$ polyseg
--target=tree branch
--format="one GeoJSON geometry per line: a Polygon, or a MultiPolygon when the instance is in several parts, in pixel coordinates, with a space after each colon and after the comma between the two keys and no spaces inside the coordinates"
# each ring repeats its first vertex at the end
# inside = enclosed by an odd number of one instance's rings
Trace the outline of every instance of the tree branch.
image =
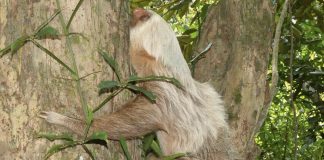
{"type": "Polygon", "coordinates": [[[278,76],[278,59],[279,45],[281,33],[282,26],[285,18],[286,17],[288,8],[289,0],[285,0],[282,10],[280,14],[280,18],[276,26],[275,36],[274,38],[272,56],[272,76],[271,85],[269,91],[269,98],[270,100],[266,103],[261,112],[258,119],[256,127],[254,131],[255,134],[260,129],[266,118],[268,113],[268,110],[271,104],[273,99],[277,92],[278,76]]]}

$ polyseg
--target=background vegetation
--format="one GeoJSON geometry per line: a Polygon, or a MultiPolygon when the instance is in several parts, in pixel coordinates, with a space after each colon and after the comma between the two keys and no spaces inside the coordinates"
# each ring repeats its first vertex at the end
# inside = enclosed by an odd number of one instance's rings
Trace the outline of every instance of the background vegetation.
{"type": "MultiPolygon", "coordinates": [[[[261,150],[261,154],[258,159],[323,159],[324,155],[324,86],[324,74],[323,70],[324,64],[323,60],[324,56],[324,40],[323,36],[324,24],[324,0],[291,0],[288,16],[285,20],[279,45],[278,69],[279,75],[278,91],[269,110],[268,116],[263,126],[255,139],[261,150]]],[[[167,21],[171,23],[174,29],[179,34],[178,38],[186,59],[189,60],[197,54],[193,47],[199,34],[199,30],[207,12],[208,8],[211,4],[217,5],[217,0],[209,0],[205,1],[197,0],[193,1],[189,0],[171,0],[167,1],[153,0],[132,0],[132,7],[142,7],[151,9],[161,14],[167,21]]],[[[273,0],[276,22],[278,21],[284,0],[273,0]]],[[[269,82],[271,78],[271,71],[269,68],[269,82]]]]}

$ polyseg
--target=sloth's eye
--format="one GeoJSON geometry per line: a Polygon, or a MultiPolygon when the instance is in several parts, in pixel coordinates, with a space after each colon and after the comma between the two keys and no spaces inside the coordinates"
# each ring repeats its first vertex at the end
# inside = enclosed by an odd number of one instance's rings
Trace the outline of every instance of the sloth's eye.
{"type": "Polygon", "coordinates": [[[150,17],[150,15],[149,14],[145,14],[140,17],[140,21],[147,21],[150,17]]]}

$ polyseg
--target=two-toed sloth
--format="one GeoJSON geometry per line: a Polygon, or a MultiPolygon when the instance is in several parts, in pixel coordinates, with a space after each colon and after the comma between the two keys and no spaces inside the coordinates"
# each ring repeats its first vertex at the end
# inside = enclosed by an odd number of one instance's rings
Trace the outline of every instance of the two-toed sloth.
{"type": "MultiPolygon", "coordinates": [[[[110,140],[118,140],[122,137],[129,139],[137,138],[155,131],[161,147],[165,155],[177,153],[196,153],[207,140],[216,140],[220,128],[227,127],[226,116],[222,102],[219,95],[210,84],[198,82],[192,78],[189,68],[183,56],[175,34],[167,22],[162,19],[159,15],[152,11],[141,9],[137,9],[133,11],[130,32],[130,52],[131,62],[139,76],[147,76],[152,75],[172,77],[176,78],[183,85],[183,89],[178,88],[172,84],[166,82],[156,81],[143,83],[143,87],[151,91],[157,96],[156,103],[152,103],[142,95],[139,95],[125,104],[121,110],[113,113],[95,118],[93,122],[92,130],[102,130],[107,132],[110,140]]],[[[66,127],[77,133],[83,134],[86,122],[51,112],[42,112],[41,117],[51,123],[61,125],[66,127]]]]}

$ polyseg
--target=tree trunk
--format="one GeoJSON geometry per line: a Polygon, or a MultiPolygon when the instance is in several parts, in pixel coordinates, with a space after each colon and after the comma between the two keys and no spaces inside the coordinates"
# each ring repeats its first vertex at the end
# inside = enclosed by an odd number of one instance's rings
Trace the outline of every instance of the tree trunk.
{"type": "MultiPolygon", "coordinates": [[[[97,84],[102,80],[108,80],[113,78],[112,71],[97,52],[97,48],[103,48],[115,57],[121,66],[124,77],[130,73],[128,53],[128,6],[127,1],[120,1],[93,0],[84,1],[71,24],[70,31],[84,34],[86,38],[76,35],[62,37],[58,40],[39,40],[38,42],[54,53],[59,58],[70,67],[78,70],[79,77],[92,74],[81,79],[80,89],[78,89],[77,81],[72,80],[70,73],[63,67],[37,47],[30,42],[23,47],[14,56],[7,55],[0,59],[0,159],[42,159],[49,147],[58,143],[36,138],[36,133],[43,131],[66,132],[66,130],[50,125],[38,117],[40,112],[45,110],[54,111],[70,116],[77,115],[81,118],[84,117],[81,107],[81,100],[84,99],[86,104],[93,107],[99,104],[106,97],[99,97],[97,91],[97,84]]],[[[4,48],[20,36],[32,34],[41,23],[45,21],[60,7],[63,15],[59,15],[49,24],[63,33],[62,21],[66,24],[79,0],[29,0],[25,1],[11,0],[0,0],[0,49],[4,48]]],[[[94,145],[87,145],[96,153],[98,159],[110,159],[122,157],[120,148],[113,142],[108,142],[108,149],[94,145]]],[[[54,155],[51,159],[79,159],[80,155],[89,160],[87,153],[80,147],[65,150],[54,155]]],[[[130,152],[134,159],[140,159],[140,153],[138,149],[138,142],[129,143],[130,152]]],[[[117,106],[126,100],[128,96],[124,94],[115,98],[114,102],[104,107],[117,106]]]]}
{"type": "Polygon", "coordinates": [[[243,1],[231,0],[224,0],[219,2],[216,6],[212,6],[209,11],[201,31],[200,40],[197,46],[197,50],[203,50],[210,41],[214,44],[211,49],[204,59],[200,60],[196,66],[195,73],[195,77],[201,81],[209,81],[214,85],[216,89],[223,97],[225,107],[227,108],[230,130],[222,136],[228,136],[228,138],[220,138],[224,141],[213,145],[216,151],[204,150],[201,154],[202,159],[218,160],[219,159],[242,159],[253,160],[258,154],[258,150],[254,142],[254,137],[259,128],[257,125],[260,114],[266,101],[267,87],[267,72],[273,32],[273,11],[271,1],[265,0],[247,0],[243,1]],[[224,145],[229,142],[231,145],[224,145]]]}

